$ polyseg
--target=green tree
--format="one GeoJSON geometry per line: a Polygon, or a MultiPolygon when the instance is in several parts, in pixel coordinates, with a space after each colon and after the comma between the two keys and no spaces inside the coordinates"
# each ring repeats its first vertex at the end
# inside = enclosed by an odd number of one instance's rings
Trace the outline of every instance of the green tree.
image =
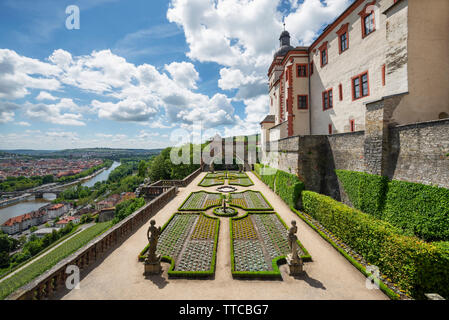
{"type": "Polygon", "coordinates": [[[145,177],[146,175],[147,163],[143,160],[141,160],[138,166],[138,176],[141,177],[145,177]]]}

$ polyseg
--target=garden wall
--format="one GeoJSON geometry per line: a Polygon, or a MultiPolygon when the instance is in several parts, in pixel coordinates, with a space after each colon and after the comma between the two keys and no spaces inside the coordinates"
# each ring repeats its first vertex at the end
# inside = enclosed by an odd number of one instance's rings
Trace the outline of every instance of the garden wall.
{"type": "Polygon", "coordinates": [[[343,191],[334,170],[346,170],[372,173],[373,167],[381,166],[375,169],[383,172],[388,178],[449,188],[449,119],[444,119],[401,126],[391,126],[388,131],[388,137],[382,140],[385,145],[380,146],[386,155],[380,160],[374,149],[369,147],[366,143],[367,139],[365,131],[319,136],[298,136],[286,138],[270,143],[270,148],[266,156],[266,163],[275,168],[298,175],[299,179],[304,182],[306,189],[328,195],[335,199],[349,204],[347,196],[343,191]]]}

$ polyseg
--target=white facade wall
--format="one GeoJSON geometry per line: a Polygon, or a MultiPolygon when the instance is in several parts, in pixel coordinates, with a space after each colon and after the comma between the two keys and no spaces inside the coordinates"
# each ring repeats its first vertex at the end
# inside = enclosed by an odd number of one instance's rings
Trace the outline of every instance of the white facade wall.
{"type": "MultiPolygon", "coordinates": [[[[387,48],[386,33],[386,16],[381,13],[391,4],[389,0],[375,2],[379,8],[375,10],[375,18],[376,30],[362,39],[362,20],[359,13],[363,8],[364,3],[357,8],[331,31],[328,35],[315,46],[315,53],[311,52],[311,58],[314,64],[315,71],[311,78],[312,102],[311,101],[312,135],[328,134],[328,125],[333,124],[333,133],[350,132],[350,120],[355,120],[355,131],[364,130],[365,126],[365,103],[382,98],[385,94],[386,88],[382,84],[382,68],[386,61],[385,57],[387,48]],[[353,101],[352,92],[352,78],[368,70],[369,86],[369,96],[353,101]],[[348,31],[349,35],[349,49],[339,54],[339,37],[336,33],[345,23],[349,23],[348,31]],[[333,88],[333,108],[323,112],[322,103],[322,92],[333,88]],[[328,42],[328,64],[321,67],[319,47],[326,41],[328,42]],[[343,101],[339,100],[339,87],[341,83],[343,91],[343,101]]],[[[398,79],[397,82],[407,82],[407,79],[398,79]]],[[[367,0],[363,3],[371,2],[367,0]]]]}

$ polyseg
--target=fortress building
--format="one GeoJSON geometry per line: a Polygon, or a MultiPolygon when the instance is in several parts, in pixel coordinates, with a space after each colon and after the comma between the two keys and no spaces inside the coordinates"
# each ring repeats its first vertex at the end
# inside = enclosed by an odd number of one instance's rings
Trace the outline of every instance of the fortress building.
{"type": "Polygon", "coordinates": [[[449,0],[356,0],[307,47],[291,47],[290,42],[290,33],[284,30],[280,36],[280,46],[268,71],[270,104],[270,114],[261,122],[262,144],[293,136],[314,135],[330,135],[340,133],[363,131],[367,128],[367,109],[370,103],[382,104],[389,125],[401,125],[447,118],[449,113],[449,0]]]}

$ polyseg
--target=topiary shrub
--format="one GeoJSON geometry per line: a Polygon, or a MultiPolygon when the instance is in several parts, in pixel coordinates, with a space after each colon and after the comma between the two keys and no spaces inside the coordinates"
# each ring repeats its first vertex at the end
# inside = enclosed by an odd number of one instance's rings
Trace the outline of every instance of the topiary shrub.
{"type": "Polygon", "coordinates": [[[342,185],[345,192],[354,208],[360,209],[359,198],[360,172],[356,172],[344,170],[335,170],[338,178],[342,185]]]}

